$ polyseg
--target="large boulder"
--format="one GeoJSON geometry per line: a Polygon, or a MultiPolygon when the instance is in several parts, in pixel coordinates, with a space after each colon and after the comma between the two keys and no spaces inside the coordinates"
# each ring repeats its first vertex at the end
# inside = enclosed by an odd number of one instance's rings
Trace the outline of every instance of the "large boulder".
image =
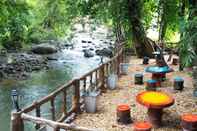
{"type": "Polygon", "coordinates": [[[56,53],[57,52],[57,48],[53,45],[47,44],[48,43],[44,43],[42,44],[36,45],[32,47],[31,51],[34,53],[39,54],[49,54],[56,53]]]}
{"type": "Polygon", "coordinates": [[[96,50],[96,54],[100,56],[113,57],[113,53],[112,49],[106,48],[104,48],[100,50],[96,50]]]}
{"type": "Polygon", "coordinates": [[[84,52],[84,57],[88,57],[87,58],[95,56],[94,55],[94,53],[87,49],[82,51],[84,52]]]}

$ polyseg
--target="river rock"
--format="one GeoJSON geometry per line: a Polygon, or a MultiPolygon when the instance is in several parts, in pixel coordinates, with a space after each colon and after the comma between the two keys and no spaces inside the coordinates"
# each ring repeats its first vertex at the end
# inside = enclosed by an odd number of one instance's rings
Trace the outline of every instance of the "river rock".
{"type": "Polygon", "coordinates": [[[47,60],[58,60],[58,59],[52,56],[47,56],[47,58],[46,56],[47,60]]]}
{"type": "Polygon", "coordinates": [[[82,48],[87,48],[88,46],[87,45],[83,45],[82,48]]]}
{"type": "Polygon", "coordinates": [[[108,42],[106,41],[102,42],[105,44],[108,44],[108,42]]]}
{"type": "Polygon", "coordinates": [[[93,51],[95,49],[93,48],[89,48],[89,50],[93,51]]]}
{"type": "Polygon", "coordinates": [[[73,44],[71,43],[65,43],[64,46],[67,47],[73,47],[73,44]]]}
{"type": "Polygon", "coordinates": [[[32,47],[31,51],[34,53],[39,54],[49,54],[56,53],[57,52],[57,48],[53,45],[51,45],[47,43],[43,43],[43,44],[36,45],[32,47]]]}
{"type": "Polygon", "coordinates": [[[94,55],[94,53],[87,49],[87,50],[82,51],[84,52],[84,57],[88,57],[87,58],[95,56],[94,55]]]}
{"type": "Polygon", "coordinates": [[[0,64],[7,63],[7,56],[1,55],[0,56],[0,64]]]}
{"type": "Polygon", "coordinates": [[[84,40],[80,41],[83,43],[87,43],[88,42],[84,40]]]}
{"type": "Polygon", "coordinates": [[[23,78],[28,76],[23,74],[27,74],[27,72],[37,71],[38,70],[45,69],[46,66],[47,68],[47,58],[43,57],[44,56],[34,54],[20,53],[12,53],[14,54],[9,54],[9,59],[11,59],[11,62],[2,64],[0,64],[0,80],[2,76],[5,79],[10,79],[8,78],[17,79],[25,79],[23,78]]]}
{"type": "Polygon", "coordinates": [[[104,48],[100,50],[96,50],[96,54],[100,56],[113,57],[113,51],[111,49],[107,48],[104,48]]]}

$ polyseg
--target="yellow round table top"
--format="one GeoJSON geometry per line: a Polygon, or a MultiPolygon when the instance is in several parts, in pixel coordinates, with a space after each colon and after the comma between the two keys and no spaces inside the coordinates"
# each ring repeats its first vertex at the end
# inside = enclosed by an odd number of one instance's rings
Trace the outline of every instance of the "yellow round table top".
{"type": "Polygon", "coordinates": [[[140,93],[136,96],[136,98],[137,102],[149,108],[162,108],[170,106],[174,103],[174,99],[170,96],[167,94],[163,92],[149,91],[145,91],[140,93]]]}

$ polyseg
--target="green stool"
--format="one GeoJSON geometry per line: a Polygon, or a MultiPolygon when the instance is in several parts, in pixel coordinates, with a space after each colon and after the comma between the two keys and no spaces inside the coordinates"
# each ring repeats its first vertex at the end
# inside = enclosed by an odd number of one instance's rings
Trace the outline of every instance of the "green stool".
{"type": "Polygon", "coordinates": [[[179,77],[175,77],[177,78],[174,78],[174,86],[173,84],[174,90],[178,90],[182,91],[184,87],[184,82],[183,78],[179,77]]]}
{"type": "Polygon", "coordinates": [[[135,74],[135,84],[137,84],[142,85],[143,83],[143,74],[135,74]]]}

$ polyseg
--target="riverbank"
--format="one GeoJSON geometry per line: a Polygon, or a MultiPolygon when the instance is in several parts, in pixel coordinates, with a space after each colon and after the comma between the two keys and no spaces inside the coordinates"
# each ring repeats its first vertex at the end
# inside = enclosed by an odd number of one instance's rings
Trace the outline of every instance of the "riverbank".
{"type": "MultiPolygon", "coordinates": [[[[12,103],[10,93],[12,89],[16,89],[19,94],[19,103],[21,108],[22,108],[30,104],[34,101],[39,99],[47,95],[58,88],[57,87],[64,84],[73,78],[78,77],[86,73],[101,64],[101,57],[94,52],[97,50],[101,50],[109,47],[110,43],[114,44],[114,38],[107,36],[107,30],[102,28],[98,28],[94,33],[76,31],[75,35],[72,37],[72,41],[66,41],[62,43],[60,49],[55,53],[49,55],[45,55],[33,54],[30,52],[23,52],[13,53],[13,55],[22,54],[34,55],[43,57],[47,61],[43,65],[47,65],[46,69],[36,70],[31,72],[27,72],[27,76],[23,79],[18,79],[18,76],[6,79],[2,79],[0,83],[0,104],[3,106],[0,106],[0,131],[6,131],[10,130],[10,113],[12,109],[12,103]],[[85,49],[89,49],[91,48],[95,49],[90,51],[94,53],[94,57],[85,57],[83,50],[85,49]],[[73,46],[70,46],[71,42],[73,46]],[[93,42],[91,43],[87,41],[93,42]]],[[[30,131],[34,130],[34,125],[28,125],[26,130],[30,131]]],[[[47,107],[41,109],[45,111],[44,116],[46,116],[50,113],[47,112],[47,107]]],[[[104,57],[102,61],[106,61],[109,57],[104,57]]],[[[47,43],[44,40],[43,43],[47,43]]],[[[58,109],[61,107],[57,107],[57,111],[58,109]]],[[[53,41],[56,42],[58,41],[53,41]]]]}
{"type": "MultiPolygon", "coordinates": [[[[40,41],[42,42],[36,44],[32,44],[28,49],[16,50],[9,51],[3,50],[0,51],[0,81],[5,79],[22,80],[28,79],[32,72],[36,72],[42,70],[47,70],[54,67],[50,67],[51,63],[58,63],[62,60],[61,56],[66,52],[71,51],[82,53],[85,58],[91,58],[97,56],[112,57],[113,55],[114,44],[114,40],[112,36],[107,35],[106,31],[103,33],[99,27],[96,31],[88,33],[87,31],[83,32],[80,30],[76,30],[73,33],[72,37],[65,40],[61,40],[57,41],[53,40],[48,40],[40,41]],[[98,30],[100,29],[100,33],[98,30]]],[[[64,63],[68,63],[65,60],[64,63]]]]}

